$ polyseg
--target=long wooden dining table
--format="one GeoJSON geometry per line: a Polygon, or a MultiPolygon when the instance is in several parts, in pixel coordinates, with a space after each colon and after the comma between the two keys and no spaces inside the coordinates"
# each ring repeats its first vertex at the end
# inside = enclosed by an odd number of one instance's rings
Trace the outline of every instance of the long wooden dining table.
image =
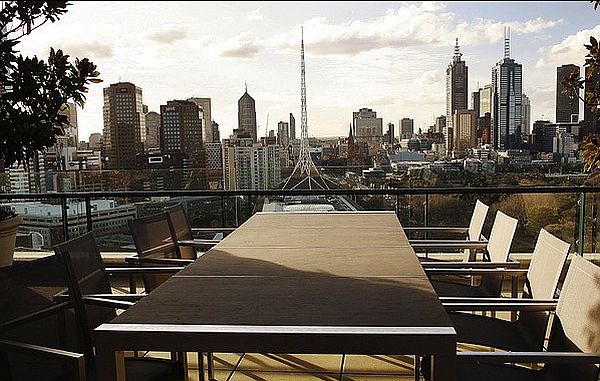
{"type": "Polygon", "coordinates": [[[433,355],[433,380],[453,381],[456,355],[456,333],[451,322],[417,258],[394,212],[328,212],[324,213],[257,213],[218,244],[109,323],[101,325],[95,331],[99,380],[124,380],[122,351],[134,350],[209,352],[345,354],[400,354],[433,355]]]}

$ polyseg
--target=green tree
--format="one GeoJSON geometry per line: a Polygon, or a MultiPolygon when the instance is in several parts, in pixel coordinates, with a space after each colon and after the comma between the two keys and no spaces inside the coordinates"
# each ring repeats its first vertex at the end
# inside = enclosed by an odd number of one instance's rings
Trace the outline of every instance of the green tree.
{"type": "Polygon", "coordinates": [[[101,83],[96,66],[88,58],[76,59],[72,62],[69,56],[62,51],[51,48],[47,61],[34,57],[25,57],[15,50],[21,39],[48,22],[56,22],[67,10],[68,2],[64,1],[5,1],[0,14],[0,121],[0,157],[6,167],[16,163],[26,164],[39,151],[43,151],[56,143],[56,136],[64,133],[64,127],[69,124],[68,116],[62,113],[65,109],[67,102],[73,102],[80,107],[84,106],[89,83],[101,83]]]}

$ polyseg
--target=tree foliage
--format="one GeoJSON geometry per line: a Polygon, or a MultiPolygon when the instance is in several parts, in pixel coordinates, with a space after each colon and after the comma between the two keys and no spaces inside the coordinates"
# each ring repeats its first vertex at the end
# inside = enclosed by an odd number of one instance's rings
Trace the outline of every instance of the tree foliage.
{"type": "Polygon", "coordinates": [[[67,11],[68,1],[11,1],[5,2],[0,14],[0,103],[0,157],[6,167],[16,163],[26,163],[38,151],[42,151],[55,144],[57,135],[64,134],[64,129],[69,123],[69,118],[63,113],[68,102],[73,102],[80,107],[84,106],[89,83],[100,83],[98,68],[87,58],[77,58],[73,61],[61,50],[50,49],[48,60],[23,56],[15,49],[21,39],[48,22],[55,22],[67,11]]]}

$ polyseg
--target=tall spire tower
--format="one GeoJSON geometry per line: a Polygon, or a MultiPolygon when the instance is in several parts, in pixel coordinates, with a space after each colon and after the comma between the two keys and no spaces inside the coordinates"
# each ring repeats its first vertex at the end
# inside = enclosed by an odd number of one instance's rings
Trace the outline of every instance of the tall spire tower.
{"type": "Polygon", "coordinates": [[[304,53],[303,26],[301,30],[302,35],[301,40],[301,126],[300,149],[298,161],[292,173],[284,185],[283,190],[290,186],[290,189],[294,189],[303,183],[307,182],[309,189],[313,189],[313,185],[322,189],[329,188],[320,175],[310,156],[310,149],[308,137],[307,117],[306,96],[305,64],[304,53]],[[299,178],[298,182],[292,186],[289,181],[294,177],[299,178]],[[318,183],[317,179],[321,180],[318,183]]]}

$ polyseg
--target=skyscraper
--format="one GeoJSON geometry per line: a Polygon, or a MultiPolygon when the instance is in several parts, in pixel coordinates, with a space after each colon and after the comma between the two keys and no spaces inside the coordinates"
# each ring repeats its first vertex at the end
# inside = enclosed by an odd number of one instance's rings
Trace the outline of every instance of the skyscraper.
{"type": "Polygon", "coordinates": [[[531,106],[529,97],[525,94],[522,94],[522,130],[521,130],[523,135],[530,135],[531,131],[531,106]]]}
{"type": "Polygon", "coordinates": [[[568,64],[557,67],[556,90],[556,122],[558,123],[565,122],[563,123],[579,122],[579,98],[576,97],[572,99],[569,95],[563,93],[564,88],[562,84],[563,79],[568,76],[573,72],[579,73],[580,71],[579,66],[572,64],[568,64]]]}
{"type": "Polygon", "coordinates": [[[146,148],[160,148],[160,136],[161,116],[157,112],[152,111],[145,113],[146,133],[146,148]]]}
{"type": "Polygon", "coordinates": [[[479,90],[479,117],[484,117],[486,113],[492,113],[493,105],[493,85],[489,84],[483,87],[483,88],[479,90]]]}
{"type": "Polygon", "coordinates": [[[217,122],[213,121],[211,121],[211,125],[212,133],[211,138],[212,136],[212,143],[219,143],[221,142],[220,138],[220,134],[219,125],[217,122]]]}
{"type": "Polygon", "coordinates": [[[371,109],[366,108],[362,108],[358,111],[353,113],[353,127],[355,134],[355,141],[358,143],[367,143],[369,147],[369,151],[375,151],[380,148],[381,144],[383,141],[383,125],[382,118],[377,118],[377,113],[371,109]]]}
{"type": "Polygon", "coordinates": [[[444,131],[444,136],[446,143],[446,149],[449,153],[452,149],[453,115],[457,109],[468,109],[468,68],[466,64],[462,59],[462,55],[457,37],[454,49],[454,55],[446,71],[446,127],[444,131]]]}
{"type": "Polygon", "coordinates": [[[493,104],[492,121],[493,127],[491,133],[491,138],[494,148],[499,149],[509,149],[520,148],[521,144],[522,102],[522,65],[518,63],[510,57],[510,29],[505,29],[504,58],[497,63],[492,69],[492,84],[494,92],[493,104]]]}
{"type": "Polygon", "coordinates": [[[446,127],[446,116],[444,115],[440,115],[442,116],[438,116],[435,120],[435,128],[434,132],[437,133],[444,133],[444,131],[446,127]]]}
{"type": "Polygon", "coordinates": [[[160,140],[163,153],[181,153],[191,160],[198,160],[201,158],[203,146],[202,131],[202,122],[199,117],[198,108],[195,102],[180,100],[174,100],[160,106],[161,114],[161,136],[160,140]]]}
{"type": "Polygon", "coordinates": [[[410,118],[404,118],[400,120],[400,139],[410,139],[414,133],[414,120],[410,118]]]}
{"type": "Polygon", "coordinates": [[[295,140],[296,138],[295,123],[295,119],[292,113],[290,113],[289,122],[289,139],[291,140],[295,140]]]}
{"type": "Polygon", "coordinates": [[[395,138],[395,128],[394,123],[390,122],[388,123],[387,136],[387,142],[391,144],[394,144],[395,138]]]}
{"type": "Polygon", "coordinates": [[[108,169],[133,169],[136,165],[136,155],[143,154],[146,136],[145,118],[143,112],[142,89],[129,82],[120,82],[103,89],[104,97],[103,116],[104,124],[103,135],[105,164],[108,169]]]}
{"type": "Polygon", "coordinates": [[[289,124],[286,122],[281,121],[278,123],[277,138],[277,143],[281,146],[286,148],[289,144],[289,124]]]}
{"type": "Polygon", "coordinates": [[[246,91],[238,101],[238,128],[249,133],[255,143],[257,140],[257,124],[256,119],[255,100],[248,94],[246,86],[246,91]]]}
{"type": "Polygon", "coordinates": [[[477,123],[478,115],[475,110],[457,110],[453,116],[453,131],[454,135],[453,150],[456,151],[464,151],[470,148],[474,148],[477,143],[477,123]]]}
{"type": "Polygon", "coordinates": [[[199,117],[202,121],[203,141],[206,142],[213,142],[214,140],[212,133],[211,125],[212,121],[211,114],[211,98],[192,97],[186,100],[195,103],[198,107],[199,117]]]}

